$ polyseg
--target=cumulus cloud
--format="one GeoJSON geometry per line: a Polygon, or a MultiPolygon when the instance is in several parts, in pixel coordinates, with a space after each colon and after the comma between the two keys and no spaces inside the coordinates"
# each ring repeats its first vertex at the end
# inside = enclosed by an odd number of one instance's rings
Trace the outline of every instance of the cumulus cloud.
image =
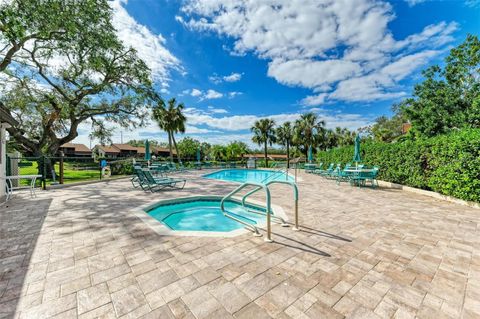
{"type": "Polygon", "coordinates": [[[301,100],[300,104],[301,104],[304,106],[316,106],[320,105],[324,103],[327,96],[327,94],[325,93],[321,93],[321,94],[310,96],[308,96],[301,100]]]}
{"type": "Polygon", "coordinates": [[[113,12],[113,17],[112,22],[117,32],[118,37],[123,41],[125,45],[133,47],[137,50],[138,54],[151,70],[155,80],[162,82],[167,82],[170,78],[170,70],[174,69],[182,71],[181,63],[165,46],[166,42],[165,38],[159,34],[155,34],[145,26],[138,23],[127,11],[124,6],[128,0],[116,0],[110,2],[113,12]]]}
{"type": "Polygon", "coordinates": [[[225,81],[226,82],[236,82],[242,79],[242,74],[233,72],[229,75],[224,76],[220,76],[217,74],[216,73],[209,77],[209,80],[214,83],[217,84],[219,84],[225,81]]]}
{"type": "Polygon", "coordinates": [[[421,3],[428,1],[430,0],[405,0],[409,6],[414,6],[421,3]]]}
{"type": "Polygon", "coordinates": [[[201,94],[203,94],[201,90],[196,89],[192,89],[189,94],[192,96],[196,97],[201,96],[203,95],[201,94]]]}
{"type": "Polygon", "coordinates": [[[236,82],[240,80],[242,76],[240,73],[233,73],[231,74],[223,77],[223,80],[227,82],[236,82]]]}
{"type": "MultiPolygon", "coordinates": [[[[292,122],[301,117],[301,113],[285,113],[265,115],[264,116],[251,114],[241,115],[217,116],[196,108],[189,108],[186,113],[188,123],[192,125],[202,126],[206,126],[213,129],[227,131],[225,132],[249,130],[257,120],[264,118],[269,118],[274,120],[278,126],[288,121],[292,122]]],[[[310,110],[320,115],[320,118],[325,120],[328,128],[333,128],[338,126],[345,127],[352,129],[356,129],[369,124],[371,120],[360,114],[352,114],[334,113],[321,109],[310,110]]]]}
{"type": "Polygon", "coordinates": [[[208,106],[207,108],[209,112],[213,113],[214,114],[225,114],[229,112],[226,109],[222,108],[216,108],[212,106],[208,106]]]}
{"type": "Polygon", "coordinates": [[[223,97],[223,94],[214,90],[210,89],[203,95],[203,99],[217,99],[223,97]]]}
{"type": "Polygon", "coordinates": [[[235,91],[225,93],[225,94],[212,89],[207,89],[209,90],[204,91],[194,88],[195,89],[188,90],[184,90],[182,91],[182,95],[188,95],[199,98],[199,100],[204,100],[219,99],[225,96],[226,96],[230,99],[242,94],[244,93],[235,91]]]}
{"type": "Polygon", "coordinates": [[[442,48],[453,40],[452,34],[457,30],[458,26],[455,22],[441,22],[427,26],[419,32],[397,40],[387,26],[396,16],[390,3],[374,0],[273,0],[269,1],[215,0],[187,0],[176,19],[185,26],[193,30],[213,32],[230,37],[233,41],[232,54],[242,55],[250,52],[269,61],[267,74],[282,84],[312,89],[315,93],[322,92],[327,95],[308,96],[304,99],[304,103],[317,103],[323,100],[335,99],[353,101],[366,101],[382,98],[403,96],[404,92],[400,81],[410,76],[438,54],[442,52],[442,48]],[[363,84],[368,89],[362,94],[345,94],[344,87],[361,89],[361,81],[372,81],[363,84]]]}

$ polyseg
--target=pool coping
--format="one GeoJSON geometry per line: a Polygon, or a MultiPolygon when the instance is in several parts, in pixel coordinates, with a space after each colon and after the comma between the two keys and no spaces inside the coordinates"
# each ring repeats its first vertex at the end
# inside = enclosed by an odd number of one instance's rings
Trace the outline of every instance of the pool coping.
{"type": "MultiPolygon", "coordinates": [[[[227,232],[194,231],[183,231],[173,230],[148,214],[147,211],[162,205],[163,204],[169,204],[174,203],[180,200],[185,201],[189,201],[199,199],[211,199],[216,200],[224,198],[220,195],[194,195],[162,200],[154,203],[146,204],[128,211],[133,214],[141,220],[154,231],[159,235],[166,236],[215,237],[224,238],[234,237],[252,232],[244,228],[242,228],[227,232]]],[[[274,215],[282,218],[286,221],[288,221],[288,217],[282,207],[278,205],[271,204],[272,211],[274,212],[274,215]]],[[[262,203],[260,201],[249,199],[248,202],[254,205],[261,207],[262,203]]],[[[266,225],[266,221],[257,223],[258,228],[264,228],[266,225]]],[[[234,201],[239,201],[233,198],[234,201]]]]}

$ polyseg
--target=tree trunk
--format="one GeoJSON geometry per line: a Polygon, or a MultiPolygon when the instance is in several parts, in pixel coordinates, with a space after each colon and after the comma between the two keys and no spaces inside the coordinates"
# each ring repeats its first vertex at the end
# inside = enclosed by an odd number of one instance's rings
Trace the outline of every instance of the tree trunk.
{"type": "Polygon", "coordinates": [[[289,167],[289,157],[290,159],[289,154],[289,148],[290,146],[288,140],[286,144],[287,158],[287,170],[289,167]]]}
{"type": "Polygon", "coordinates": [[[265,164],[266,168],[270,167],[268,165],[268,155],[267,146],[267,142],[265,142],[264,146],[264,150],[265,164]]]}
{"type": "Polygon", "coordinates": [[[181,162],[180,155],[178,149],[176,141],[174,135],[173,131],[172,133],[172,138],[174,145],[177,155],[177,159],[180,164],[181,162]]]}
{"type": "Polygon", "coordinates": [[[169,147],[170,161],[173,162],[173,156],[172,147],[172,143],[171,132],[169,131],[167,131],[168,137],[169,147]]]}

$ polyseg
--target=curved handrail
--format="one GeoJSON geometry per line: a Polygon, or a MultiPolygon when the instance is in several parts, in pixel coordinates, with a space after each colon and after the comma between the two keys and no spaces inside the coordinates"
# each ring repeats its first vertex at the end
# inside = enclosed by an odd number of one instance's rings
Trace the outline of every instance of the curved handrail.
{"type": "MultiPolygon", "coordinates": [[[[292,186],[294,194],[295,208],[294,207],[295,213],[294,211],[295,217],[295,225],[293,229],[294,230],[299,230],[298,219],[298,187],[295,182],[290,181],[286,181],[274,180],[267,182],[264,186],[268,189],[269,185],[277,183],[278,184],[284,184],[292,186]]],[[[242,197],[242,206],[245,207],[245,202],[247,197],[255,193],[260,190],[263,185],[260,185],[256,188],[246,194],[242,197]]],[[[275,218],[281,219],[282,223],[286,225],[286,222],[281,218],[276,216],[275,218]]]]}
{"type": "Polygon", "coordinates": [[[267,238],[264,240],[271,242],[271,222],[270,218],[271,206],[271,199],[270,192],[266,184],[262,184],[250,182],[245,182],[234,190],[222,198],[220,203],[220,207],[224,216],[234,220],[244,225],[249,229],[254,232],[256,236],[260,236],[260,234],[257,227],[243,221],[231,215],[225,208],[225,201],[232,197],[235,194],[240,191],[244,188],[248,186],[254,186],[257,190],[264,189],[266,196],[266,205],[267,227],[267,238]]]}

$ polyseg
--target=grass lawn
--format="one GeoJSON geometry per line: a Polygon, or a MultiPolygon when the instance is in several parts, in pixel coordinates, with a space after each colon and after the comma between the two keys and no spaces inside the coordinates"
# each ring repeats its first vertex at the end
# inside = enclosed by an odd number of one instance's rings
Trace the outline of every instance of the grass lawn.
{"type": "MultiPolygon", "coordinates": [[[[65,184],[69,183],[92,180],[98,180],[100,177],[100,172],[97,167],[98,163],[70,163],[64,162],[64,182],[65,184]]],[[[18,175],[33,175],[38,174],[38,166],[37,162],[31,162],[32,165],[30,166],[19,167],[18,175]]],[[[55,164],[56,181],[59,182],[59,163],[55,164]]],[[[29,181],[21,180],[22,185],[27,185],[29,181]]],[[[47,185],[50,185],[52,181],[51,179],[47,179],[47,185]]],[[[40,181],[36,182],[40,184],[40,181]]]]}

